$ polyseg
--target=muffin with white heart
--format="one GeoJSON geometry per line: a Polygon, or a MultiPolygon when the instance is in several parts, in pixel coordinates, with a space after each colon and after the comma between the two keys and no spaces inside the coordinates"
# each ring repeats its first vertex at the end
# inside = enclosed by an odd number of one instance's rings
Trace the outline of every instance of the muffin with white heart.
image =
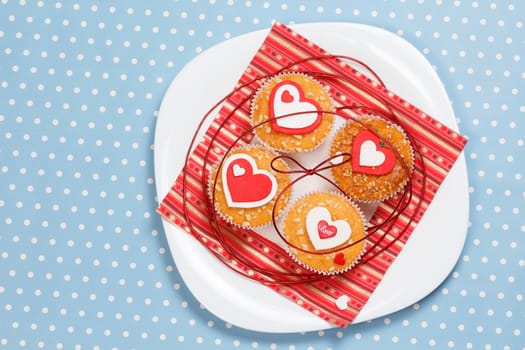
{"type": "Polygon", "coordinates": [[[384,200],[393,196],[405,187],[412,173],[414,164],[414,153],[410,142],[403,129],[398,125],[377,116],[366,115],[354,120],[350,120],[336,132],[331,146],[330,155],[335,158],[341,152],[352,154],[352,160],[331,168],[332,176],[340,188],[351,198],[365,202],[375,202],[384,200]]]}
{"type": "Polygon", "coordinates": [[[289,168],[283,159],[275,159],[279,154],[259,145],[248,145],[231,150],[224,159],[215,166],[211,172],[209,180],[208,191],[209,196],[214,204],[215,210],[227,221],[242,228],[253,228],[265,226],[271,222],[274,212],[276,217],[282,214],[288,203],[292,190],[287,188],[292,179],[286,172],[289,168]]]}
{"type": "Polygon", "coordinates": [[[309,151],[318,147],[328,135],[332,127],[334,116],[334,109],[333,102],[326,88],[313,78],[303,73],[283,73],[274,76],[263,83],[256,93],[252,101],[251,110],[252,123],[256,137],[264,144],[276,150],[289,153],[309,151]]]}
{"type": "Polygon", "coordinates": [[[338,193],[332,192],[315,192],[304,196],[295,202],[285,216],[281,233],[288,245],[288,249],[293,258],[299,263],[309,269],[322,274],[333,274],[345,272],[354,266],[359,260],[365,248],[365,222],[364,217],[359,208],[348,198],[338,193]]]}

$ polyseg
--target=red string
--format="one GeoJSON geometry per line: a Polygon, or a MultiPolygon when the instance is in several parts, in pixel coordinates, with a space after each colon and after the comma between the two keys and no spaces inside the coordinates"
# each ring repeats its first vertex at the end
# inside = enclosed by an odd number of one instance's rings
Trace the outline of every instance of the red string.
{"type": "MultiPolygon", "coordinates": [[[[407,184],[401,193],[393,210],[380,224],[368,227],[366,236],[357,241],[333,250],[334,252],[345,249],[364,240],[381,231],[380,237],[368,247],[358,264],[364,264],[378,256],[398,241],[414,221],[422,203],[421,199],[426,185],[426,180],[423,157],[419,154],[416,140],[403,128],[422,167],[422,190],[414,196],[417,200],[413,214],[400,230],[393,240],[382,246],[381,244],[391,232],[399,217],[410,204],[414,198],[412,182],[412,170],[396,149],[379,135],[357,119],[343,114],[346,110],[359,114],[370,114],[379,116],[403,127],[402,121],[396,114],[389,101],[378,96],[374,96],[383,105],[384,109],[358,105],[340,106],[334,111],[325,111],[321,113],[338,115],[344,118],[354,120],[375,134],[392,150],[401,161],[404,171],[409,175],[407,184]]],[[[270,270],[257,265],[249,258],[237,253],[229,244],[226,237],[230,235],[236,235],[238,230],[242,230],[224,222],[215,211],[215,191],[210,191],[212,198],[206,203],[211,227],[218,244],[226,254],[221,254],[212,249],[209,249],[218,259],[231,269],[251,279],[255,279],[264,284],[295,284],[322,280],[328,276],[309,272],[287,272],[280,270],[270,270]],[[233,258],[237,263],[231,264],[233,258]]],[[[381,86],[385,87],[379,76],[363,62],[348,56],[336,55],[311,56],[295,62],[275,72],[257,77],[238,86],[207,111],[199,123],[187,151],[182,176],[182,197],[183,215],[188,227],[192,232],[196,232],[187,204],[187,170],[193,148],[197,142],[197,138],[204,125],[215,109],[237,92],[247,87],[251,88],[258,83],[280,73],[286,72],[292,67],[308,61],[331,59],[342,59],[356,63],[364,68],[381,86]]],[[[292,181],[277,195],[272,212],[272,223],[277,233],[284,242],[293,248],[313,254],[325,254],[333,251],[318,252],[306,250],[287,241],[279,229],[275,219],[276,215],[275,209],[283,194],[295,184],[308,176],[318,176],[330,184],[338,191],[344,194],[343,190],[335,183],[320,172],[336,166],[330,162],[336,157],[344,157],[343,164],[351,160],[351,154],[345,153],[324,160],[309,170],[290,155],[280,155],[272,160],[271,166],[274,171],[301,175],[292,181]],[[300,170],[287,170],[276,167],[275,162],[278,158],[296,164],[300,170]]],[[[204,155],[201,178],[202,194],[207,198],[206,191],[208,184],[208,169],[211,165],[210,153],[222,130],[238,109],[253,99],[254,92],[245,96],[225,117],[211,137],[209,146],[204,155]]],[[[254,129],[271,121],[268,120],[255,125],[240,133],[235,140],[231,143],[216,168],[221,169],[224,160],[232,150],[253,134],[254,129]]],[[[289,71],[306,73],[322,81],[336,81],[351,82],[346,76],[323,72],[311,71],[289,71]]],[[[197,233],[196,236],[206,246],[206,239],[197,233]]],[[[216,187],[218,171],[210,186],[216,187]]],[[[299,112],[278,117],[282,118],[289,117],[299,112]]]]}

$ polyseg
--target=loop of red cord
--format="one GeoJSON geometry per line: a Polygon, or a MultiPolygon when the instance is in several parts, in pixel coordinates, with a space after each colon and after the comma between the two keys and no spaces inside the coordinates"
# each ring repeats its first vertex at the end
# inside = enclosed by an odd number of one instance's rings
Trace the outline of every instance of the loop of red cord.
{"type": "MultiPolygon", "coordinates": [[[[409,178],[404,190],[398,195],[397,203],[391,213],[379,224],[367,227],[367,233],[363,239],[330,251],[317,252],[307,251],[312,254],[323,254],[341,250],[368,238],[382,229],[381,236],[372,244],[368,245],[358,264],[365,264],[379,255],[399,240],[413,222],[420,208],[426,183],[424,160],[418,151],[418,146],[412,136],[406,133],[422,168],[422,184],[420,192],[414,195],[412,185],[412,170],[399,155],[398,151],[384,140],[388,147],[392,149],[396,154],[409,178]],[[411,202],[416,197],[414,213],[398,232],[393,240],[382,246],[381,243],[392,230],[398,218],[411,202]]],[[[211,249],[210,250],[218,259],[231,269],[247,277],[269,285],[286,285],[318,281],[331,276],[310,272],[289,272],[285,269],[271,270],[259,266],[246,256],[239,254],[227,243],[226,235],[238,235],[240,228],[234,228],[223,221],[215,211],[215,191],[211,191],[211,198],[207,204],[207,211],[209,215],[210,225],[217,240],[225,254],[221,254],[211,249]]],[[[379,76],[363,62],[348,56],[334,55],[323,55],[310,57],[297,61],[273,73],[261,76],[237,87],[213,106],[202,118],[187,150],[182,178],[182,201],[184,218],[190,230],[195,231],[187,205],[187,180],[186,169],[199,133],[214,110],[235,93],[248,86],[257,86],[263,81],[273,76],[287,71],[292,67],[304,62],[317,60],[338,59],[346,60],[356,63],[372,76],[381,86],[386,87],[379,76]]],[[[343,164],[351,160],[351,154],[343,153],[322,161],[311,169],[307,169],[290,155],[279,155],[270,163],[273,171],[300,174],[277,195],[272,211],[273,225],[277,233],[289,246],[302,251],[306,250],[289,243],[280,231],[276,222],[275,208],[282,195],[296,183],[307,176],[317,176],[328,182],[338,191],[346,196],[343,190],[333,181],[320,172],[336,166],[329,161],[336,157],[344,157],[343,164]],[[289,171],[277,168],[274,163],[278,158],[296,164],[301,170],[289,171]]],[[[343,111],[351,111],[358,114],[377,115],[403,127],[403,123],[394,112],[388,100],[375,96],[383,105],[385,109],[356,105],[340,106],[334,111],[322,111],[325,113],[342,116],[343,111]]],[[[206,170],[210,164],[210,151],[222,129],[241,106],[251,101],[253,94],[249,94],[225,116],[215,133],[211,136],[210,145],[205,153],[201,180],[203,196],[207,197],[206,192],[209,181],[206,170]]],[[[232,149],[239,146],[240,141],[253,134],[254,129],[271,121],[269,120],[258,124],[240,134],[229,146],[224,156],[219,163],[217,169],[221,168],[224,160],[232,149]]],[[[345,76],[315,71],[299,71],[322,81],[350,81],[345,76]]],[[[381,138],[381,137],[357,119],[345,115],[344,118],[354,120],[381,138]]],[[[217,181],[217,175],[210,185],[214,187],[217,181]]],[[[206,245],[201,235],[194,235],[206,245]]],[[[291,114],[280,117],[289,117],[291,114]]]]}

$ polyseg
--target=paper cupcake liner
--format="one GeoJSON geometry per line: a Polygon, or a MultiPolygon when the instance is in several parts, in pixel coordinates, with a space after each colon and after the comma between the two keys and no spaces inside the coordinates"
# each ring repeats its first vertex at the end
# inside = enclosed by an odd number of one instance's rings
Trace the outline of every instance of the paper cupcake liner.
{"type": "MultiPolygon", "coordinates": [[[[371,199],[369,200],[357,197],[351,193],[345,193],[345,195],[358,202],[365,203],[378,203],[393,198],[405,188],[414,171],[415,155],[413,147],[404,129],[399,125],[379,116],[371,114],[366,114],[352,120],[349,120],[337,129],[331,141],[330,150],[330,155],[332,150],[336,135],[338,135],[340,131],[352,123],[358,122],[363,119],[372,119],[384,121],[394,128],[403,135],[404,140],[408,144],[410,153],[410,162],[403,158],[403,162],[409,167],[407,176],[404,181],[399,184],[395,190],[388,192],[383,196],[377,199],[371,199]]],[[[341,188],[340,181],[337,181],[332,170],[330,173],[331,179],[335,181],[341,188]]],[[[378,175],[369,175],[373,177],[378,175]]]]}
{"type": "MultiPolygon", "coordinates": [[[[304,72],[287,71],[272,76],[264,81],[254,94],[250,106],[250,120],[254,136],[254,141],[267,147],[277,152],[284,153],[294,153],[309,152],[318,148],[328,137],[333,127],[334,122],[333,120],[326,134],[318,140],[316,144],[307,149],[297,150],[277,147],[260,138],[256,130],[258,128],[263,128],[272,122],[268,119],[266,123],[256,126],[253,119],[254,105],[260,93],[264,91],[273,80],[292,75],[297,75],[305,77],[307,79],[311,80],[320,86],[322,90],[326,93],[330,101],[333,111],[332,117],[334,120],[336,116],[335,111],[335,103],[330,93],[328,87],[320,83],[318,80],[304,72]]],[[[291,138],[296,136],[290,135],[291,138]]]]}
{"type": "MultiPolygon", "coordinates": [[[[310,265],[298,258],[293,250],[297,250],[290,246],[288,242],[285,242],[286,246],[285,250],[292,259],[300,266],[310,271],[327,276],[341,274],[350,270],[357,264],[358,264],[367,249],[367,228],[368,224],[364,215],[361,209],[352,199],[337,191],[312,191],[301,196],[289,205],[283,218],[287,217],[295,204],[306,199],[308,197],[315,194],[327,194],[334,195],[344,200],[354,207],[363,224],[363,245],[359,253],[350,264],[340,269],[336,269],[332,271],[328,271],[319,269],[314,266],[310,265]]],[[[351,243],[348,241],[335,247],[325,254],[318,254],[310,253],[313,255],[325,256],[326,255],[334,255],[344,251],[344,250],[349,248],[338,250],[342,247],[351,243]]],[[[281,233],[285,236],[287,241],[290,241],[284,232],[281,233]]],[[[284,221],[281,225],[284,226],[284,221]]]]}
{"type": "MultiPolygon", "coordinates": [[[[241,223],[235,221],[229,216],[223,213],[217,203],[217,195],[215,195],[215,202],[213,201],[214,185],[216,183],[214,173],[219,177],[222,176],[218,173],[220,164],[225,159],[224,157],[217,161],[210,170],[207,185],[207,191],[208,197],[212,203],[214,208],[214,212],[222,219],[234,226],[243,229],[257,229],[269,226],[273,220],[271,216],[269,221],[259,225],[244,225],[241,223]]],[[[233,148],[228,152],[228,156],[244,150],[255,149],[262,149],[265,151],[269,152],[276,157],[280,154],[261,145],[253,144],[248,144],[243,146],[233,148]]],[[[282,217],[288,207],[293,194],[293,185],[287,191],[289,192],[288,199],[283,208],[275,217],[275,219],[282,217]]],[[[278,191],[274,198],[269,202],[275,204],[275,199],[280,195],[278,191]]],[[[286,165],[286,169],[289,170],[289,166],[284,159],[280,159],[286,165]]],[[[245,208],[238,208],[239,211],[247,209],[245,208]]],[[[292,181],[290,175],[288,175],[290,183],[292,181]]],[[[270,212],[273,207],[270,207],[270,212]]]]}

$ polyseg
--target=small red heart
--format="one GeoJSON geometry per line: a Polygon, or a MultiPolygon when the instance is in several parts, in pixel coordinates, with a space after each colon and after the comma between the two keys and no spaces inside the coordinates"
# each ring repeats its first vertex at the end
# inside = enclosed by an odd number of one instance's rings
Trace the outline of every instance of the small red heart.
{"type": "Polygon", "coordinates": [[[320,238],[323,239],[331,238],[337,234],[337,227],[333,225],[329,225],[327,221],[325,220],[320,220],[318,223],[318,233],[320,238]]]}
{"type": "Polygon", "coordinates": [[[346,261],[343,253],[340,252],[336,254],[333,261],[335,262],[333,263],[340,265],[344,265],[346,261]]]}
{"type": "Polygon", "coordinates": [[[282,93],[281,97],[281,101],[285,103],[290,103],[294,101],[294,97],[292,96],[288,90],[286,90],[282,93]]]}

